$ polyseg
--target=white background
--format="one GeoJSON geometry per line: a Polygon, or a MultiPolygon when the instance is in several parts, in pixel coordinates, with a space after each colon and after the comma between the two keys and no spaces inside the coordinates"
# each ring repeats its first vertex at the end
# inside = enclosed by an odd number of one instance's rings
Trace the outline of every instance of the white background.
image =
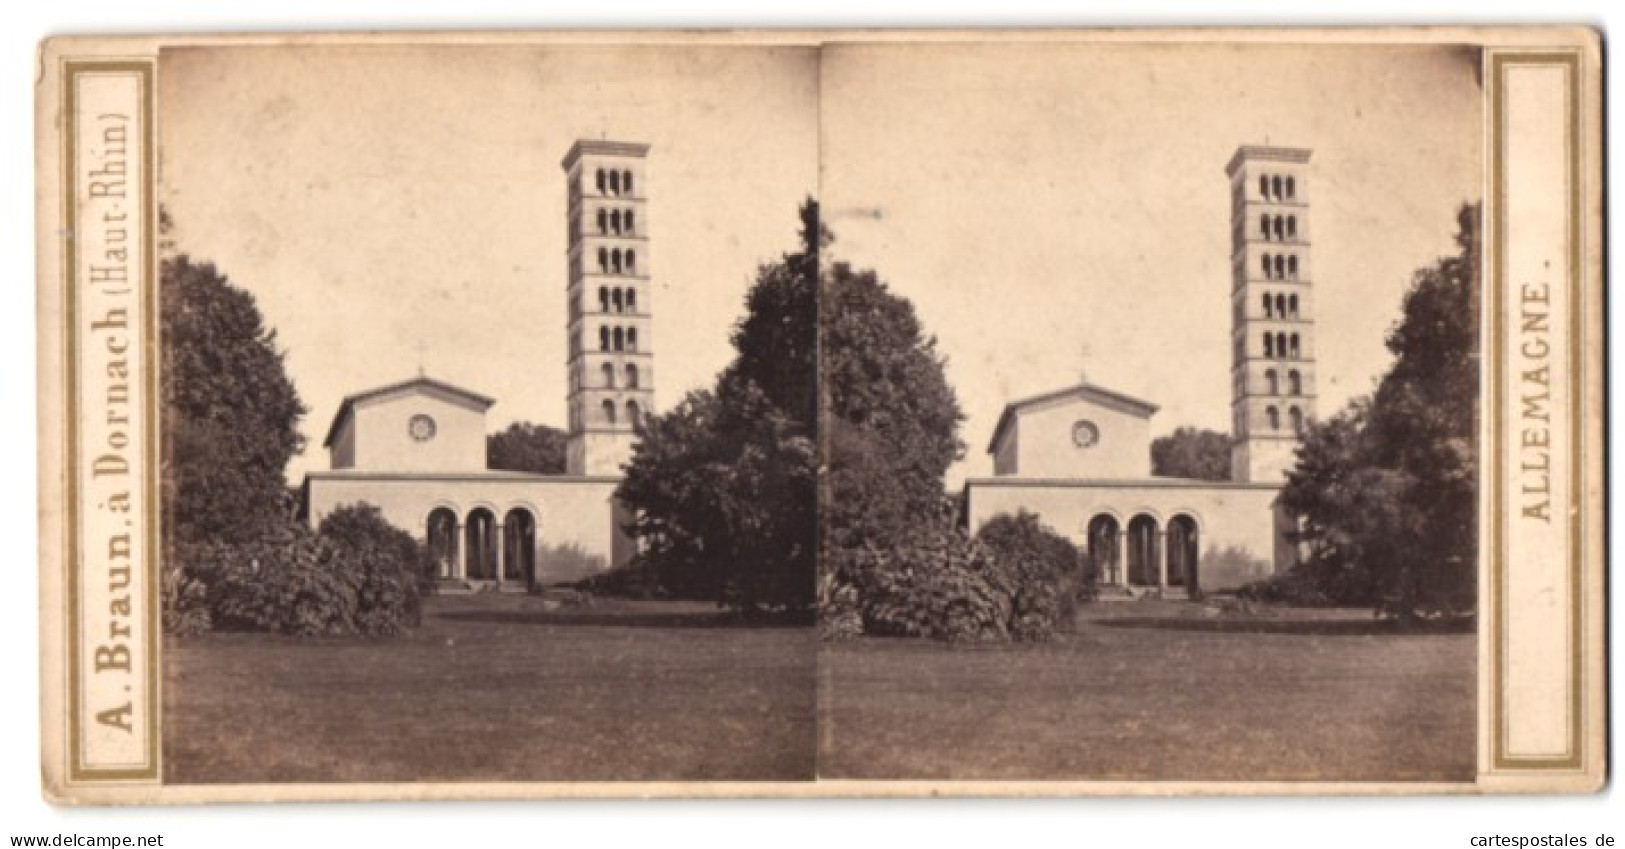
{"type": "Polygon", "coordinates": [[[1240,24],[1613,23],[1603,2],[1366,3],[1320,0],[1310,18],[1303,3],[1230,2],[1222,16],[1205,4],[1109,2],[1084,12],[1059,1],[1009,0],[987,4],[845,0],[780,5],[728,2],[642,3],[599,1],[576,16],[537,17],[520,2],[465,0],[425,12],[334,0],[262,0],[196,7],[176,2],[80,2],[13,0],[0,30],[0,140],[4,181],[0,200],[0,256],[6,265],[0,303],[0,466],[6,473],[0,503],[11,560],[0,598],[1,679],[6,685],[0,705],[0,847],[16,834],[164,834],[164,846],[262,846],[613,845],[794,847],[805,846],[1024,846],[1469,847],[1472,836],[1569,834],[1589,839],[1606,832],[1625,843],[1625,807],[1616,791],[1582,798],[1047,800],[1023,801],[830,801],[268,806],[123,810],[57,810],[41,801],[39,784],[34,330],[32,110],[35,44],[46,35],[242,30],[630,26],[787,26],[1240,24]]]}

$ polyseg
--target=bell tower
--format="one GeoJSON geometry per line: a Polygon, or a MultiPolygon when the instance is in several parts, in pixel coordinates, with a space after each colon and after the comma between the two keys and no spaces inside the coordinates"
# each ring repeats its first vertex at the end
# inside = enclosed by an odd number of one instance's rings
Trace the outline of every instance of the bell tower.
{"type": "Polygon", "coordinates": [[[1225,168],[1231,182],[1232,204],[1233,424],[1232,479],[1239,482],[1280,483],[1295,461],[1294,452],[1308,423],[1315,418],[1315,379],[1313,275],[1307,172],[1311,153],[1309,149],[1265,146],[1241,146],[1225,168]]]}
{"type": "Polygon", "coordinates": [[[621,475],[653,404],[649,222],[647,211],[646,144],[600,140],[577,140],[562,161],[568,185],[568,415],[567,472],[572,475],[621,475]]]}

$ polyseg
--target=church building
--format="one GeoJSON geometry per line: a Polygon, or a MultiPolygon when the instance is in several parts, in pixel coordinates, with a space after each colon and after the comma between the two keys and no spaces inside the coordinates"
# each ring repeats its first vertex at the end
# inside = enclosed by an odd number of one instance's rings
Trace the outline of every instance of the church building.
{"type": "Polygon", "coordinates": [[[636,547],[624,529],[631,515],[613,496],[645,418],[654,410],[652,312],[645,144],[583,139],[572,146],[561,164],[567,176],[568,257],[566,278],[568,443],[566,475],[548,475],[488,469],[486,412],[496,401],[475,391],[423,376],[348,395],[335,413],[323,444],[329,453],[329,470],[309,473],[303,484],[304,514],[313,527],[338,506],[366,504],[379,508],[386,520],[429,543],[443,579],[473,586],[519,587],[573,580],[628,562],[636,547]]]}
{"type": "Polygon", "coordinates": [[[1225,168],[1231,184],[1232,433],[1231,480],[1219,482],[1153,476],[1150,472],[1150,422],[1157,406],[1086,382],[1008,404],[995,427],[988,449],[994,460],[994,477],[970,479],[965,486],[966,517],[973,532],[997,514],[1027,510],[1080,546],[1097,569],[1099,584],[1109,592],[1183,597],[1197,591],[1225,591],[1290,568],[1297,560],[1294,519],[1278,506],[1277,499],[1305,427],[1315,416],[1312,279],[1306,173],[1311,150],[1243,145],[1225,168]]]}

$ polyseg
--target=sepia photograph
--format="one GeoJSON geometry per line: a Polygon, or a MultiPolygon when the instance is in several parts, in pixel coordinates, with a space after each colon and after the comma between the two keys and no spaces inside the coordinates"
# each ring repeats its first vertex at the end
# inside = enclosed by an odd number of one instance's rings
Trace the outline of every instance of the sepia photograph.
{"type": "Polygon", "coordinates": [[[834,46],[823,54],[823,199],[833,237],[822,309],[830,477],[819,582],[827,642],[821,662],[820,775],[842,778],[1411,781],[1468,781],[1475,773],[1478,293],[1482,102],[1479,49],[1459,46],[976,44],[834,46]]]}
{"type": "Polygon", "coordinates": [[[52,804],[723,797],[1595,793],[1606,784],[1600,40],[1590,29],[1550,28],[1309,30],[773,30],[323,34],[53,39],[42,47],[37,99],[41,540],[39,649],[42,786],[52,804]]]}

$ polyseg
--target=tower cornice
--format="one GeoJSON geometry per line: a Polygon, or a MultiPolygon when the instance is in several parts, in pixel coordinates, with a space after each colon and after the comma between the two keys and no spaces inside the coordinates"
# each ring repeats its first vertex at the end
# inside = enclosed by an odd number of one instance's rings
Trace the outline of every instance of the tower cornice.
{"type": "Polygon", "coordinates": [[[1258,145],[1243,145],[1238,148],[1227,165],[1225,171],[1232,178],[1244,161],[1271,161],[1301,164],[1309,162],[1313,150],[1305,148],[1282,147],[1258,145]]]}
{"type": "Polygon", "coordinates": [[[573,144],[561,162],[561,167],[568,172],[583,154],[597,154],[641,157],[646,155],[650,148],[650,144],[605,140],[580,139],[573,144]]]}

